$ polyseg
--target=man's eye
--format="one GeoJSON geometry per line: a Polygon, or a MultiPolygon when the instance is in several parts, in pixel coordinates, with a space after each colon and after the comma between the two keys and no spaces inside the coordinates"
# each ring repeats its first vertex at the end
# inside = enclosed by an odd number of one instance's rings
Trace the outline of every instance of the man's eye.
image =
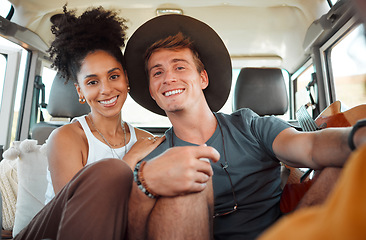
{"type": "Polygon", "coordinates": [[[180,66],[176,68],[178,69],[176,70],[184,70],[186,68],[182,66],[180,66]]]}
{"type": "Polygon", "coordinates": [[[162,74],[162,72],[160,71],[155,71],[157,72],[153,73],[153,76],[158,76],[162,74]]]}

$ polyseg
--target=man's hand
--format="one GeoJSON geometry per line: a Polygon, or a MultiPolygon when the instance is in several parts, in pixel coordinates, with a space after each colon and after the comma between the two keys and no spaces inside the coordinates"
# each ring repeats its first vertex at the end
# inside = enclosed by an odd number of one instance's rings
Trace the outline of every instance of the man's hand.
{"type": "Polygon", "coordinates": [[[209,159],[213,162],[217,162],[221,156],[214,148],[203,145],[201,146],[190,146],[170,148],[160,155],[149,161],[146,164],[143,171],[146,183],[153,192],[161,196],[170,197],[181,195],[189,193],[199,192],[205,189],[206,183],[214,173],[208,159],[209,159]]]}

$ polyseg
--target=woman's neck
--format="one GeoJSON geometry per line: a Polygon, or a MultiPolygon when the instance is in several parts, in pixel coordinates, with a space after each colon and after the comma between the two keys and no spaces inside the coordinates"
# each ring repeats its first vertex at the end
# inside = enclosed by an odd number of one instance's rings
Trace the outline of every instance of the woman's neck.
{"type": "Polygon", "coordinates": [[[102,132],[106,135],[110,136],[114,136],[121,132],[122,128],[122,118],[121,114],[111,117],[106,117],[99,115],[91,113],[89,113],[88,116],[95,128],[102,132]]]}

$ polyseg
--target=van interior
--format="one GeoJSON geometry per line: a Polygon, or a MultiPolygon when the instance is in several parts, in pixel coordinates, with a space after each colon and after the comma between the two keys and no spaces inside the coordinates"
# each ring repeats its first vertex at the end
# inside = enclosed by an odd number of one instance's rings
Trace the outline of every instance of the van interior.
{"type": "MultiPolygon", "coordinates": [[[[261,116],[275,115],[289,122],[299,129],[305,129],[307,124],[315,124],[315,130],[326,126],[315,121],[323,114],[330,114],[326,111],[334,102],[339,113],[343,112],[366,103],[366,59],[365,28],[348,0],[212,0],[197,1],[193,0],[178,1],[146,0],[137,1],[97,0],[93,1],[79,0],[60,1],[56,0],[0,0],[0,138],[1,154],[12,147],[16,141],[35,140],[39,146],[45,143],[49,135],[53,130],[90,111],[87,105],[80,105],[73,84],[65,85],[61,76],[52,68],[48,53],[53,36],[50,30],[53,16],[62,13],[63,7],[67,2],[67,7],[81,13],[90,7],[102,6],[108,9],[117,9],[128,22],[127,36],[131,36],[138,27],[150,19],[163,14],[182,14],[201,20],[213,28],[223,40],[230,55],[232,66],[232,84],[231,91],[226,103],[220,111],[226,113],[230,113],[244,107],[250,108],[261,116]]],[[[146,130],[161,136],[172,125],[166,117],[153,113],[140,106],[129,95],[122,110],[124,120],[135,126],[146,130]]],[[[14,226],[17,196],[15,191],[12,201],[4,198],[4,191],[2,188],[3,204],[8,210],[10,218],[5,220],[3,211],[3,239],[9,237],[14,226]]],[[[18,179],[16,162],[9,164],[7,179],[1,181],[12,181],[17,184],[18,179]]]]}

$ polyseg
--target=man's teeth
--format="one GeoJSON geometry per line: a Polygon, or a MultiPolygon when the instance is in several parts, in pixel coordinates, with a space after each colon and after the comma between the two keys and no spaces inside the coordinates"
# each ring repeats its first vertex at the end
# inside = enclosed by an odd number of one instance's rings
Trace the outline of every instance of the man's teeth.
{"type": "Polygon", "coordinates": [[[184,91],[182,90],[174,90],[166,92],[163,94],[166,96],[170,96],[176,94],[178,94],[184,91]]]}
{"type": "Polygon", "coordinates": [[[100,103],[105,104],[110,104],[116,101],[117,99],[117,97],[115,97],[107,101],[100,101],[100,103]]]}

